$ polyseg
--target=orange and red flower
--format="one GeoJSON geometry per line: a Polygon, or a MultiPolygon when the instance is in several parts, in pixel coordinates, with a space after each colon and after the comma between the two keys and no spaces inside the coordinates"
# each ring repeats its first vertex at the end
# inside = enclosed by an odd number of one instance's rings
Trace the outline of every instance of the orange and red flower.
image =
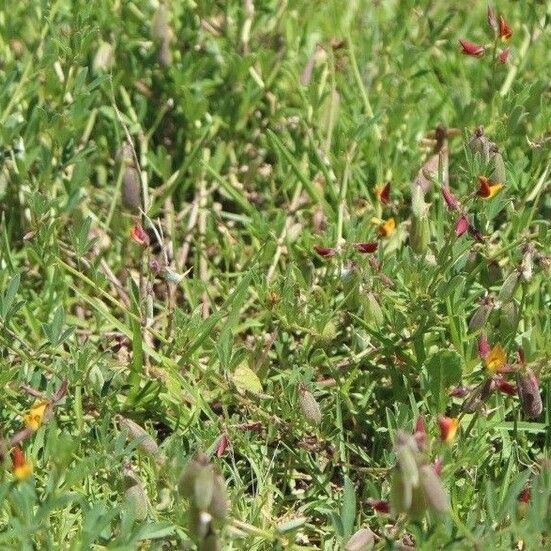
{"type": "Polygon", "coordinates": [[[141,225],[137,224],[132,227],[130,234],[131,238],[137,243],[145,247],[149,246],[150,240],[149,235],[145,231],[141,225]]]}
{"type": "Polygon", "coordinates": [[[459,421],[457,418],[453,418],[444,416],[440,416],[438,419],[439,428],[440,430],[440,437],[441,441],[445,443],[450,444],[454,441],[459,427],[459,421]]]}
{"type": "Polygon", "coordinates": [[[32,463],[26,459],[25,455],[22,449],[18,444],[12,450],[11,454],[12,460],[13,474],[17,480],[23,480],[29,478],[32,474],[32,463]]]}
{"type": "Polygon", "coordinates": [[[483,198],[488,199],[493,197],[503,188],[503,184],[496,182],[491,182],[487,177],[483,176],[479,176],[478,181],[479,184],[478,195],[483,198]]]}
{"type": "Polygon", "coordinates": [[[375,187],[375,193],[380,202],[385,205],[388,205],[390,201],[390,188],[391,186],[389,181],[388,183],[378,186],[375,187]]]}
{"type": "Polygon", "coordinates": [[[505,41],[509,40],[512,36],[513,32],[510,26],[504,18],[504,17],[500,15],[499,18],[499,35],[502,40],[505,41]]]}

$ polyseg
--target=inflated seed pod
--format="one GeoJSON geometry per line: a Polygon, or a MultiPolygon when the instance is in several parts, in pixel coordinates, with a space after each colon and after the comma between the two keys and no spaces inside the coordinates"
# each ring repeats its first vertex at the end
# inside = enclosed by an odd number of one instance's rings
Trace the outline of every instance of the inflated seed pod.
{"type": "Polygon", "coordinates": [[[500,330],[505,333],[515,330],[517,326],[520,314],[519,309],[515,300],[511,300],[503,305],[500,310],[499,323],[500,330]]]}
{"type": "Polygon", "coordinates": [[[195,483],[196,478],[201,469],[209,464],[209,460],[207,455],[203,453],[199,453],[188,461],[181,474],[178,484],[179,491],[185,498],[192,498],[194,493],[195,483]]]}
{"type": "Polygon", "coordinates": [[[351,264],[344,268],[341,273],[341,280],[345,299],[343,304],[348,308],[353,309],[357,308],[360,300],[360,286],[361,276],[359,271],[355,264],[351,264]]]}
{"type": "Polygon", "coordinates": [[[543,410],[543,406],[540,392],[539,383],[533,371],[529,368],[525,368],[522,373],[518,376],[517,387],[523,413],[529,418],[536,418],[540,416],[543,410]]]}
{"type": "Polygon", "coordinates": [[[419,217],[413,216],[411,221],[409,237],[409,243],[413,251],[418,254],[424,254],[427,250],[430,239],[430,226],[428,217],[426,216],[419,217]]]}
{"type": "Polygon", "coordinates": [[[172,63],[172,52],[170,48],[170,40],[164,40],[160,45],[158,54],[158,58],[159,62],[163,67],[169,67],[172,63]]]}
{"type": "Polygon", "coordinates": [[[141,194],[141,186],[139,172],[132,166],[126,166],[123,173],[122,192],[122,202],[124,207],[133,212],[139,212],[142,205],[141,194]]]}
{"type": "Polygon", "coordinates": [[[424,465],[419,468],[420,478],[420,483],[428,505],[433,511],[440,513],[445,513],[449,511],[450,507],[449,497],[444,488],[441,480],[436,474],[432,465],[424,465]]]}
{"type": "Polygon", "coordinates": [[[486,323],[493,308],[493,304],[484,302],[477,308],[469,322],[468,328],[469,332],[474,332],[482,328],[486,323]]]}
{"type": "Polygon", "coordinates": [[[491,176],[491,180],[495,183],[506,184],[506,171],[505,166],[502,155],[498,150],[493,155],[493,161],[492,159],[493,166],[493,170],[491,176]]]}
{"type": "Polygon", "coordinates": [[[373,548],[375,541],[374,535],[372,531],[368,528],[362,528],[353,534],[346,544],[345,543],[344,551],[369,551],[373,548]]]}
{"type": "Polygon", "coordinates": [[[418,486],[419,482],[419,474],[417,460],[416,444],[411,444],[408,442],[398,442],[395,447],[395,450],[398,466],[402,475],[404,482],[412,487],[418,486]]]}
{"type": "Polygon", "coordinates": [[[322,420],[322,413],[320,407],[313,394],[303,386],[301,385],[298,390],[298,397],[301,410],[306,420],[313,425],[319,425],[322,420]]]}
{"type": "Polygon", "coordinates": [[[145,429],[130,419],[126,418],[119,414],[117,418],[121,427],[126,430],[129,436],[138,441],[138,449],[147,454],[155,458],[158,463],[163,464],[166,459],[160,450],[157,443],[145,429]]]}
{"type": "Polygon", "coordinates": [[[165,4],[161,2],[156,10],[152,20],[151,29],[151,36],[153,40],[160,43],[171,39],[171,29],[169,23],[169,13],[165,4]]]}
{"type": "Polygon", "coordinates": [[[107,42],[101,41],[96,52],[93,62],[92,66],[94,72],[105,71],[109,70],[113,66],[114,60],[114,53],[112,45],[107,42]]]}
{"type": "Polygon", "coordinates": [[[407,512],[408,516],[414,521],[421,520],[424,516],[428,508],[428,503],[427,498],[423,489],[421,486],[412,489],[411,505],[407,512]]]}
{"type": "Polygon", "coordinates": [[[515,270],[510,273],[504,281],[498,295],[498,299],[502,304],[510,300],[514,294],[518,286],[520,279],[520,275],[519,271],[515,270]]]}
{"type": "Polygon", "coordinates": [[[213,487],[212,498],[209,506],[208,511],[212,516],[215,521],[222,522],[227,518],[230,508],[230,503],[224,478],[221,474],[216,472],[213,479],[213,487]]]}
{"type": "Polygon", "coordinates": [[[395,468],[392,473],[391,479],[390,498],[390,503],[392,511],[397,514],[404,513],[410,509],[412,502],[412,492],[413,488],[410,484],[406,484],[399,468],[395,468]]]}
{"type": "Polygon", "coordinates": [[[124,496],[125,506],[133,510],[136,520],[143,521],[147,517],[148,511],[148,499],[143,484],[137,480],[125,490],[124,496]]]}
{"type": "Polygon", "coordinates": [[[381,326],[384,321],[384,317],[383,312],[379,303],[373,292],[369,291],[365,296],[364,302],[364,310],[366,322],[372,323],[376,326],[381,326]]]}
{"type": "Polygon", "coordinates": [[[209,533],[199,545],[199,551],[221,551],[222,549],[219,537],[216,533],[209,533]]]}
{"type": "Polygon", "coordinates": [[[206,511],[209,507],[212,500],[214,489],[214,471],[212,465],[209,464],[201,467],[196,474],[194,482],[194,489],[192,499],[194,505],[201,511],[206,511]]]}

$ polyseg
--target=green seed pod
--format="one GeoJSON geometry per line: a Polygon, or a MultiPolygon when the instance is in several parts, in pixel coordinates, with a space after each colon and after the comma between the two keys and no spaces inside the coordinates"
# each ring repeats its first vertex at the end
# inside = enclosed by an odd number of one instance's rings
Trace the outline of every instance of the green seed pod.
{"type": "Polygon", "coordinates": [[[383,312],[379,303],[373,292],[369,291],[365,296],[364,305],[364,310],[366,322],[372,323],[376,326],[381,326],[384,321],[384,317],[383,312]]]}
{"type": "Polygon", "coordinates": [[[348,541],[345,546],[344,551],[369,551],[373,548],[375,541],[373,532],[368,528],[363,528],[354,533],[348,541]]]}
{"type": "Polygon", "coordinates": [[[539,387],[539,383],[533,371],[529,368],[525,368],[523,373],[520,374],[517,381],[517,387],[523,413],[529,418],[536,418],[540,416],[543,410],[543,406],[539,387]]]}
{"type": "Polygon", "coordinates": [[[438,513],[447,513],[450,509],[450,504],[449,497],[446,492],[440,479],[435,472],[432,465],[424,465],[419,469],[420,475],[420,483],[426,498],[427,503],[431,509],[438,513]]]}
{"type": "Polygon", "coordinates": [[[399,469],[395,468],[393,471],[391,479],[390,500],[391,508],[394,513],[398,514],[407,512],[410,508],[412,504],[412,489],[411,485],[405,483],[402,475],[399,469]]]}
{"type": "Polygon", "coordinates": [[[178,483],[178,487],[181,494],[188,499],[192,497],[194,493],[195,481],[198,474],[201,470],[203,468],[209,464],[209,460],[207,454],[199,453],[188,461],[182,472],[178,483]]]}
{"type": "Polygon", "coordinates": [[[201,511],[206,511],[209,507],[212,500],[214,489],[214,473],[213,466],[209,464],[210,465],[203,466],[199,469],[195,477],[194,484],[194,489],[192,499],[194,505],[201,511]]]}
{"type": "Polygon", "coordinates": [[[134,511],[135,518],[138,521],[143,521],[147,517],[148,511],[148,499],[143,485],[141,482],[137,482],[127,488],[124,494],[124,498],[125,506],[134,511]]]}
{"type": "Polygon", "coordinates": [[[161,66],[165,67],[169,67],[172,63],[172,52],[170,48],[170,40],[165,40],[161,42],[158,53],[158,59],[161,66]]]}
{"type": "Polygon", "coordinates": [[[194,506],[192,504],[188,512],[189,529],[192,536],[197,541],[202,541],[208,534],[212,532],[212,517],[208,512],[199,510],[194,506]]]}
{"type": "Polygon", "coordinates": [[[491,177],[492,182],[497,183],[506,184],[506,174],[505,165],[501,153],[495,152],[493,156],[493,169],[491,177]]]}
{"type": "Polygon", "coordinates": [[[124,207],[133,212],[138,212],[140,209],[142,204],[141,197],[141,189],[139,173],[133,166],[128,166],[124,169],[122,187],[122,202],[124,207]]]}
{"type": "Polygon", "coordinates": [[[498,295],[498,299],[501,303],[505,303],[511,299],[515,292],[518,286],[520,279],[520,273],[516,270],[509,274],[503,283],[498,295]]]}
{"type": "Polygon", "coordinates": [[[477,309],[473,315],[469,323],[468,329],[471,333],[476,331],[482,328],[486,323],[493,308],[493,305],[489,303],[482,303],[477,309]]]}
{"type": "Polygon", "coordinates": [[[94,72],[107,71],[113,66],[114,62],[114,53],[112,45],[106,42],[102,41],[99,45],[94,58],[92,66],[94,72]]]}
{"type": "Polygon", "coordinates": [[[418,254],[424,254],[427,250],[430,239],[430,226],[428,217],[426,216],[421,217],[413,216],[411,221],[409,242],[413,251],[418,254]]]}
{"type": "Polygon", "coordinates": [[[428,508],[428,504],[424,489],[420,486],[412,489],[411,506],[407,512],[409,517],[413,520],[421,520],[424,516],[428,508]]]}
{"type": "Polygon", "coordinates": [[[166,459],[160,450],[158,445],[154,439],[149,434],[146,430],[133,421],[120,415],[119,414],[118,420],[121,427],[127,431],[128,435],[134,439],[139,441],[138,448],[143,452],[155,458],[159,464],[164,464],[166,459]]]}
{"type": "Polygon", "coordinates": [[[419,483],[419,473],[416,459],[413,449],[407,444],[397,444],[395,451],[399,468],[403,478],[404,482],[412,487],[417,487],[419,483]]]}
{"type": "Polygon", "coordinates": [[[151,28],[151,36],[154,41],[161,43],[172,40],[172,32],[169,23],[169,13],[165,3],[160,3],[153,17],[151,28]]]}
{"type": "Polygon", "coordinates": [[[500,330],[504,333],[516,330],[518,323],[520,313],[516,301],[512,300],[503,305],[500,310],[499,323],[500,330]]]}
{"type": "Polygon", "coordinates": [[[358,307],[360,300],[360,282],[361,278],[359,270],[354,264],[351,264],[342,270],[341,279],[345,299],[344,304],[347,308],[354,309],[358,307]]]}
{"type": "Polygon", "coordinates": [[[221,551],[221,546],[218,535],[214,533],[210,533],[199,545],[199,551],[221,551]]]}
{"type": "Polygon", "coordinates": [[[481,273],[482,282],[485,286],[489,287],[494,285],[503,279],[503,273],[501,268],[498,262],[494,261],[490,261],[486,263],[481,273]]]}
{"type": "Polygon", "coordinates": [[[212,499],[208,511],[212,516],[215,521],[223,522],[228,516],[230,508],[230,503],[224,478],[220,473],[214,473],[212,499]]]}
{"type": "Polygon", "coordinates": [[[319,405],[312,393],[302,386],[300,386],[298,390],[299,405],[306,420],[313,425],[319,425],[322,420],[322,413],[319,405]]]}

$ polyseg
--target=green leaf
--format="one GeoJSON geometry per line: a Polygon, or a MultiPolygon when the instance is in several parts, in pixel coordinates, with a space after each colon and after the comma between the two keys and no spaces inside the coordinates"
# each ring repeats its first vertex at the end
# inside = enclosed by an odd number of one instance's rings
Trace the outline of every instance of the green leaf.
{"type": "Polygon", "coordinates": [[[454,351],[442,350],[433,354],[428,360],[426,365],[427,377],[427,388],[430,392],[433,407],[438,411],[444,411],[447,401],[446,388],[461,383],[462,373],[462,363],[461,356],[454,351]]]}

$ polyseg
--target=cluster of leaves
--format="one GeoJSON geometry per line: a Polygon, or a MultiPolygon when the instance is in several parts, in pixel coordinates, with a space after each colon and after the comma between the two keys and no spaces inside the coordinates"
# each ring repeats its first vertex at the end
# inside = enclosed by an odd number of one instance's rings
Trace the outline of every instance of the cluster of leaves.
{"type": "Polygon", "coordinates": [[[449,6],[434,2],[244,1],[60,1],[16,3],[0,8],[0,381],[3,391],[0,412],[0,546],[11,548],[191,548],[199,538],[226,549],[357,549],[398,545],[501,548],[545,546],[549,524],[549,362],[551,355],[549,140],[549,5],[536,1],[499,4],[508,26],[508,58],[493,61],[462,55],[458,39],[486,42],[485,4],[449,6]],[[426,418],[431,454],[443,464],[438,481],[411,443],[416,465],[439,491],[441,520],[400,515],[386,507],[396,455],[392,442],[404,440],[420,414],[426,418]],[[194,511],[215,516],[201,491],[178,493],[178,481],[186,461],[205,451],[210,488],[224,477],[230,494],[223,526],[189,522],[194,511]],[[471,392],[487,382],[505,389],[509,374],[527,374],[543,400],[541,413],[526,415],[518,396],[493,391],[468,409],[458,387],[471,392]],[[12,443],[34,402],[34,396],[57,397],[51,415],[38,418],[20,444],[33,470],[14,472],[12,443]],[[501,372],[488,374],[489,356],[478,353],[481,334],[502,351],[501,372]],[[457,418],[458,434],[438,436],[438,421],[457,418]],[[452,194],[460,208],[451,211],[442,188],[452,194]],[[482,127],[490,148],[475,147],[482,127]],[[445,143],[430,141],[445,129],[445,143]]]}

